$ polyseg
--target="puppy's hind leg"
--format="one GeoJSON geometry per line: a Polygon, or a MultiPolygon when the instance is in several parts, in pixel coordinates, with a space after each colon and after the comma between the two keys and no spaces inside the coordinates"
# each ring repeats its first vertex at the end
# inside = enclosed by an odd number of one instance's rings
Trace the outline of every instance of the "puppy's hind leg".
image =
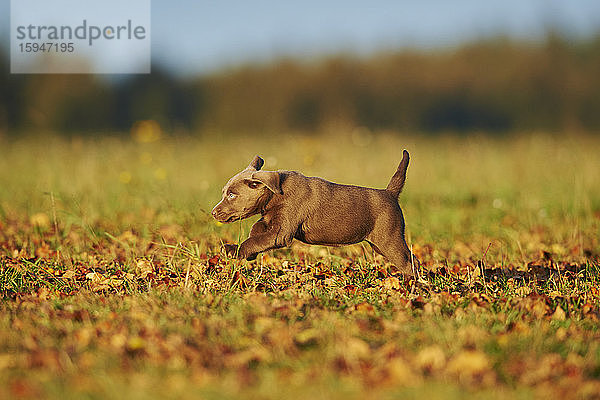
{"type": "Polygon", "coordinates": [[[418,261],[411,253],[403,239],[399,238],[396,240],[387,240],[375,243],[376,242],[369,242],[377,252],[385,257],[389,262],[393,264],[392,272],[400,272],[409,276],[414,276],[416,273],[416,268],[418,265],[418,261]]]}

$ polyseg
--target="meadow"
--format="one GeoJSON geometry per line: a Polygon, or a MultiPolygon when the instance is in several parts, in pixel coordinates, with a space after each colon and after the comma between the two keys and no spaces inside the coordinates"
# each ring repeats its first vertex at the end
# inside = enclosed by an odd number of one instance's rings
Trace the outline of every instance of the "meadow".
{"type": "Polygon", "coordinates": [[[423,136],[389,132],[372,133],[364,129],[312,136],[288,133],[273,137],[208,134],[197,138],[161,136],[149,126],[129,138],[64,138],[51,135],[0,141],[0,398],[206,398],[314,399],[413,398],[600,398],[600,137],[530,133],[497,138],[482,136],[423,136]],[[226,259],[220,244],[244,240],[254,219],[222,226],[209,215],[220,197],[222,185],[259,153],[266,161],[265,169],[291,169],[337,182],[384,188],[399,163],[404,147],[412,153],[406,186],[399,198],[407,223],[407,242],[424,267],[418,280],[388,273],[385,261],[364,244],[335,248],[294,244],[292,248],[266,252],[251,262],[226,259]]]}

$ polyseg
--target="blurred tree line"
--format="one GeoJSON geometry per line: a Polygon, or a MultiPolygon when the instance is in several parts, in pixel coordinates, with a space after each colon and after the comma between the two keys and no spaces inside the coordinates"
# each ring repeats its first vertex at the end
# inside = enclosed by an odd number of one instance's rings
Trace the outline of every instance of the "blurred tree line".
{"type": "Polygon", "coordinates": [[[155,120],[167,132],[245,132],[318,131],[333,126],[361,126],[375,130],[405,130],[427,132],[454,131],[460,132],[479,131],[501,133],[513,130],[580,131],[600,132],[600,37],[574,42],[550,33],[543,43],[517,43],[501,39],[473,43],[455,49],[435,52],[406,51],[378,55],[368,58],[341,56],[312,61],[284,60],[268,65],[250,65],[191,79],[179,79],[154,66],[151,75],[136,75],[109,80],[94,75],[9,75],[9,62],[4,54],[0,62],[0,133],[15,134],[20,132],[55,131],[66,133],[128,132],[137,120],[155,120]]]}

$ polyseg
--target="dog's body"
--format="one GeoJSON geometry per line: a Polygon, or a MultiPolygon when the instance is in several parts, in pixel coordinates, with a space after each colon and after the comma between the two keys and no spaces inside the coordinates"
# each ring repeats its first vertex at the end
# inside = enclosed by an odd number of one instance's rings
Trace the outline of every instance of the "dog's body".
{"type": "Polygon", "coordinates": [[[376,251],[384,256],[403,273],[413,275],[411,255],[404,237],[405,225],[403,215],[398,203],[398,196],[404,185],[409,158],[408,152],[404,150],[403,159],[386,189],[377,189],[333,183],[317,177],[307,177],[295,171],[260,171],[264,161],[257,155],[247,168],[230,179],[223,189],[223,198],[212,211],[213,216],[220,222],[230,222],[258,214],[262,216],[252,227],[249,238],[240,245],[225,245],[227,253],[241,259],[253,259],[261,252],[290,245],[293,239],[312,244],[336,246],[357,243],[365,240],[371,244],[376,251]]]}

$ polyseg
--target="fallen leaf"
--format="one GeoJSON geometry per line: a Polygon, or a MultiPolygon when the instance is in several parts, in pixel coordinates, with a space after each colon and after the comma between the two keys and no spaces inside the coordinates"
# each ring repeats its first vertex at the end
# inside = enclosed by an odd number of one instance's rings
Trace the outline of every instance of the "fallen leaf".
{"type": "Polygon", "coordinates": [[[416,366],[425,372],[430,373],[439,370],[443,368],[446,362],[446,358],[444,353],[442,349],[436,345],[432,345],[434,346],[429,346],[422,349],[417,354],[415,360],[416,366]]]}
{"type": "Polygon", "coordinates": [[[391,382],[390,383],[394,385],[407,386],[414,386],[419,384],[422,378],[414,372],[414,368],[404,360],[402,358],[396,357],[389,362],[386,368],[391,382]]]}
{"type": "Polygon", "coordinates": [[[552,315],[552,319],[558,321],[564,321],[566,318],[566,314],[564,310],[559,306],[557,306],[553,314],[552,315]]]}
{"type": "Polygon", "coordinates": [[[462,381],[472,382],[477,379],[490,370],[490,363],[486,354],[476,350],[464,350],[456,355],[448,362],[447,371],[453,375],[458,376],[462,381]]]}
{"type": "Polygon", "coordinates": [[[317,343],[321,336],[321,332],[314,328],[309,328],[298,333],[294,337],[294,341],[298,344],[305,346],[310,345],[317,343]]]}
{"type": "Polygon", "coordinates": [[[76,276],[76,272],[73,270],[67,270],[62,274],[62,278],[67,279],[71,279],[75,277],[76,276]]]}
{"type": "Polygon", "coordinates": [[[44,213],[35,213],[37,214],[33,214],[30,218],[30,223],[34,226],[41,228],[48,228],[50,225],[50,220],[48,216],[44,213]]]}
{"type": "Polygon", "coordinates": [[[138,277],[143,279],[145,278],[150,274],[154,272],[154,268],[153,266],[148,260],[144,259],[138,259],[136,262],[136,266],[135,273],[136,273],[138,277]]]}
{"type": "Polygon", "coordinates": [[[382,285],[384,288],[389,290],[394,289],[400,289],[400,283],[399,279],[393,276],[389,276],[382,281],[382,285]]]}

